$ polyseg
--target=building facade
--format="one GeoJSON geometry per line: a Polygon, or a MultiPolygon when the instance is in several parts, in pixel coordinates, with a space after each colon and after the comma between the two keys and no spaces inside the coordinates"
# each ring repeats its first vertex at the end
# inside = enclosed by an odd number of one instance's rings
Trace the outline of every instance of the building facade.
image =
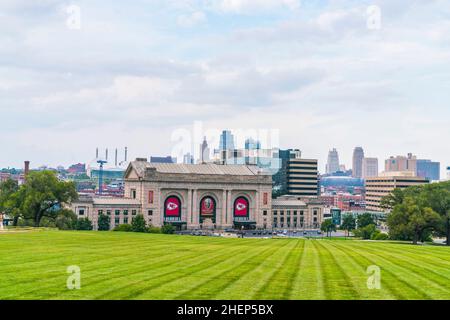
{"type": "Polygon", "coordinates": [[[394,157],[392,156],[388,159],[385,162],[385,172],[397,172],[410,171],[414,173],[418,172],[417,171],[417,157],[412,154],[413,153],[409,153],[406,157],[404,156],[398,156],[394,157]]]}
{"type": "Polygon", "coordinates": [[[369,178],[365,180],[366,194],[366,209],[369,211],[383,212],[387,210],[380,205],[383,198],[391,193],[394,189],[398,188],[402,189],[413,186],[426,184],[430,182],[427,179],[415,176],[413,172],[409,171],[405,171],[401,172],[384,172],[381,176],[369,178]]]}
{"type": "Polygon", "coordinates": [[[316,199],[303,199],[290,196],[287,196],[272,200],[272,219],[273,217],[272,225],[273,229],[305,230],[319,230],[324,217],[324,207],[322,203],[316,199]]]}

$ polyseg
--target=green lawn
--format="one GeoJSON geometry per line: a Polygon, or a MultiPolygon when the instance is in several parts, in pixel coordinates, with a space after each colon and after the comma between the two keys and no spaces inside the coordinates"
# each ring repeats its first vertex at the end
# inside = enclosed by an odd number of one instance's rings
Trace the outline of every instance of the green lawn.
{"type": "Polygon", "coordinates": [[[9,233],[0,234],[0,299],[450,299],[450,248],[433,246],[414,246],[406,244],[354,241],[350,240],[247,239],[228,239],[204,237],[178,236],[109,232],[79,232],[43,231],[39,232],[9,233]],[[67,276],[67,266],[76,265],[81,268],[81,290],[68,290],[66,286],[67,276]],[[376,265],[381,268],[381,290],[367,288],[367,266],[376,265]]]}

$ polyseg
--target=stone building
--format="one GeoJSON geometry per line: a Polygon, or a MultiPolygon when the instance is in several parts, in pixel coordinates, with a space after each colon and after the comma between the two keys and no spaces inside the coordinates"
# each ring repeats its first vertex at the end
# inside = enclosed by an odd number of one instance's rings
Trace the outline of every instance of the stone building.
{"type": "Polygon", "coordinates": [[[304,230],[319,230],[324,218],[324,203],[316,198],[297,197],[289,196],[284,196],[279,198],[272,200],[272,227],[275,229],[304,230]]]}
{"type": "Polygon", "coordinates": [[[271,228],[271,201],[272,181],[271,176],[263,172],[257,166],[234,165],[198,164],[149,163],[144,159],[138,159],[130,163],[125,173],[125,198],[83,198],[72,204],[72,208],[79,217],[88,217],[93,221],[94,229],[97,228],[98,215],[102,213],[111,215],[111,227],[124,223],[130,223],[135,214],[142,213],[148,224],[157,227],[170,223],[179,230],[190,229],[222,229],[233,228],[238,229],[271,228]]]}

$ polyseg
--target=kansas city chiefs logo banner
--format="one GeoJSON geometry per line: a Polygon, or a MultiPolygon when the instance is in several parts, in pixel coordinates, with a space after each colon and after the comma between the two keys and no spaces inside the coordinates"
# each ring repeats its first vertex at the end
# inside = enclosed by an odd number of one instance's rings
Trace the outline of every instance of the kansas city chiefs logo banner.
{"type": "Polygon", "coordinates": [[[234,214],[235,216],[242,217],[247,217],[249,212],[249,204],[247,199],[242,197],[240,198],[239,198],[235,201],[234,214]]]}
{"type": "Polygon", "coordinates": [[[169,197],[168,199],[167,197],[165,208],[165,215],[167,216],[176,217],[180,216],[181,211],[181,207],[180,200],[176,197],[169,197]]]}

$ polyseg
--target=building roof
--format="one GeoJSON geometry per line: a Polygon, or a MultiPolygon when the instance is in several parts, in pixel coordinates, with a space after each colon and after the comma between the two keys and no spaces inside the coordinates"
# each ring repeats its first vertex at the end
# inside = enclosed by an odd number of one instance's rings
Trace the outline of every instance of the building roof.
{"type": "Polygon", "coordinates": [[[272,202],[272,206],[300,206],[304,207],[308,205],[304,202],[305,201],[294,199],[273,199],[272,202]]]}
{"type": "Polygon", "coordinates": [[[135,199],[125,198],[103,198],[97,197],[99,198],[92,198],[94,205],[140,205],[139,201],[135,199]]]}
{"type": "Polygon", "coordinates": [[[268,175],[256,166],[244,165],[220,165],[211,163],[203,164],[189,164],[167,163],[151,163],[144,161],[132,161],[127,171],[132,167],[136,172],[139,177],[144,177],[147,168],[154,168],[158,172],[162,173],[187,174],[212,175],[224,175],[247,176],[268,175]]]}

